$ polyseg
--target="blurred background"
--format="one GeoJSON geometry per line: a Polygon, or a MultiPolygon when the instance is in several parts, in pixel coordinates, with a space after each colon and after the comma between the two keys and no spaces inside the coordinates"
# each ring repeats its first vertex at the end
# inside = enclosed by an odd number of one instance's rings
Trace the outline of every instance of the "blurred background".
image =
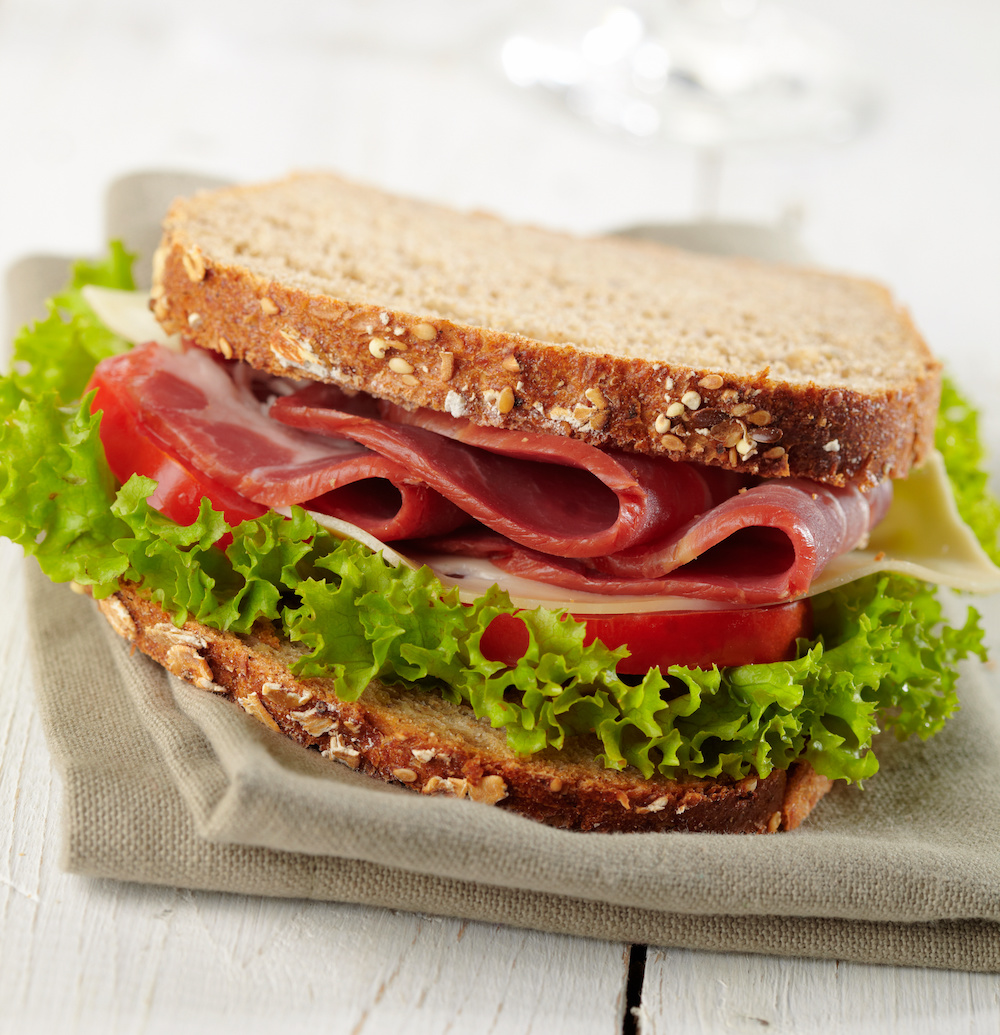
{"type": "Polygon", "coordinates": [[[29,252],[92,253],[102,248],[101,199],[107,182],[122,173],[157,168],[197,171],[239,181],[276,176],[292,168],[326,167],[400,191],[554,227],[590,233],[632,224],[710,219],[753,223],[796,233],[814,262],[888,281],[933,346],[985,401],[1000,379],[1000,6],[991,0],[848,0],[781,5],[764,0],[638,0],[634,3],[485,0],[284,0],[280,5],[252,0],[0,0],[0,267],[29,252]]]}

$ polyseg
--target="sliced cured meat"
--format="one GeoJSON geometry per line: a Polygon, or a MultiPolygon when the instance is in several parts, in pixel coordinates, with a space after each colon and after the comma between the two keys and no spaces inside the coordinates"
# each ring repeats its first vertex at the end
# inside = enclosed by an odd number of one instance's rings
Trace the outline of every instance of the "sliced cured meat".
{"type": "Polygon", "coordinates": [[[275,400],[268,416],[247,385],[235,384],[225,367],[198,349],[180,355],[147,346],[115,359],[132,377],[128,388],[141,419],[169,448],[188,458],[196,469],[253,501],[276,507],[302,502],[353,522],[385,540],[439,534],[474,518],[525,546],[558,556],[595,557],[661,537],[735,490],[740,480],[724,472],[618,454],[552,436],[507,433],[456,422],[446,435],[422,427],[366,417],[338,390],[320,384],[275,400]],[[318,394],[340,408],[313,405],[318,394]],[[373,492],[362,492],[359,482],[369,482],[373,492]]]}
{"type": "Polygon", "coordinates": [[[768,481],[748,487],[735,475],[710,468],[602,450],[568,438],[479,427],[443,414],[386,407],[327,385],[267,381],[268,402],[261,401],[252,378],[196,349],[181,355],[147,345],[102,363],[103,380],[128,396],[140,430],[185,465],[254,502],[273,507],[301,503],[352,522],[384,541],[411,540],[421,552],[458,551],[486,557],[508,572],[577,591],[698,597],[741,604],[763,604],[801,596],[830,560],[856,546],[883,515],[892,495],[888,482],[867,493],[801,481],[768,481]]]}
{"type": "Polygon", "coordinates": [[[562,437],[478,427],[468,422],[428,411],[407,412],[393,408],[387,415],[398,419],[374,420],[335,408],[339,391],[318,383],[275,402],[270,412],[275,419],[308,432],[347,437],[398,462],[476,520],[520,545],[559,557],[598,557],[659,539],[738,490],[743,480],[726,472],[621,453],[608,452],[562,437]]]}
{"type": "Polygon", "coordinates": [[[408,537],[434,535],[457,528],[467,523],[467,515],[433,490],[424,485],[399,481],[389,472],[368,479],[350,480],[350,466],[346,464],[339,468],[338,481],[345,483],[317,498],[302,502],[307,509],[339,518],[363,529],[382,541],[391,541],[408,537]]]}
{"type": "Polygon", "coordinates": [[[384,540],[438,534],[454,529],[467,520],[465,514],[399,465],[345,438],[314,437],[271,420],[247,383],[236,384],[223,364],[197,348],[178,354],[151,344],[103,361],[99,367],[103,384],[113,384],[128,400],[140,431],[186,465],[252,501],[271,507],[301,503],[348,520],[384,540]]]}
{"type": "Polygon", "coordinates": [[[418,544],[425,551],[485,557],[507,573],[561,587],[570,591],[624,595],[687,596],[754,606],[802,596],[830,560],[855,547],[884,515],[891,501],[891,483],[883,483],[868,493],[795,480],[787,483],[765,482],[731,498],[656,544],[590,561],[561,559],[524,549],[484,529],[467,530],[418,544]]]}
{"type": "MultiPolygon", "coordinates": [[[[771,481],[759,484],[731,498],[659,542],[648,544],[642,551],[628,550],[595,561],[594,567],[609,575],[647,577],[661,576],[697,560],[707,568],[709,551],[745,530],[776,529],[787,538],[788,544],[777,542],[763,553],[771,557],[781,550],[794,553],[795,563],[790,572],[789,595],[805,592],[813,578],[834,557],[856,546],[885,514],[891,501],[891,484],[886,482],[867,493],[851,488],[836,488],[802,480],[771,481]]],[[[726,557],[727,568],[733,570],[732,558],[726,557]]]]}

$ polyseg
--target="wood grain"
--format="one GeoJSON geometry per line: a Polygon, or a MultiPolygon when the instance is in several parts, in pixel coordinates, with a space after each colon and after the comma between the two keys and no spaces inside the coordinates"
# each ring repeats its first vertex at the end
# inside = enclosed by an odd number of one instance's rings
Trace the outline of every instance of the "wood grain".
{"type": "Polygon", "coordinates": [[[1000,1025],[1000,979],[995,975],[798,960],[728,954],[651,950],[648,956],[639,1022],[641,1035],[661,1035],[686,1030],[744,1035],[765,1031],[775,1035],[879,1035],[888,1032],[934,1035],[942,1033],[995,1033],[1000,1025]],[[675,1027],[674,1018],[685,1017],[687,1027],[675,1027]]]}

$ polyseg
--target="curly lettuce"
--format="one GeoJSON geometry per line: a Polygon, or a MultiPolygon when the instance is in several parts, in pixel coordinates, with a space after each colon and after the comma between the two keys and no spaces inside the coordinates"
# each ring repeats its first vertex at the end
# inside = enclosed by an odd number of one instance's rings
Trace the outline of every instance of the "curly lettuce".
{"type": "Polygon", "coordinates": [[[74,264],[71,286],[48,302],[48,316],[15,337],[11,372],[0,380],[0,533],[37,557],[43,571],[56,582],[72,580],[95,587],[101,596],[113,591],[124,568],[111,543],[125,530],[110,510],[115,484],[100,444],[98,418],[90,414],[89,400],[79,400],[96,364],[105,357],[128,348],[128,344],[105,328],[84,301],[80,288],[87,284],[132,289],[131,256],[116,243],[105,262],[74,264]]]}
{"type": "MultiPolygon", "coordinates": [[[[644,776],[766,776],[802,757],[828,777],[860,782],[878,770],[871,740],[881,727],[924,738],[939,730],[958,703],[955,688],[959,660],[985,654],[975,610],[960,629],[945,625],[934,587],[899,575],[870,576],[814,599],[815,638],[799,644],[798,658],[788,662],[727,668],[651,670],[642,680],[622,680],[614,669],[624,650],[584,644],[585,624],[552,610],[517,611],[529,633],[529,650],[511,669],[482,655],[481,635],[497,615],[514,613],[508,594],[495,588],[467,607],[427,569],[396,568],[358,542],[338,540],[298,509],[289,520],[273,512],[231,529],[205,499],[194,523],[181,527],[148,506],[154,482],[136,476],[119,488],[108,468],[84,386],[98,360],[128,346],[100,325],[79,292],[84,283],[131,288],[130,258],[116,245],[106,263],[77,265],[71,286],[51,302],[49,316],[17,336],[13,372],[0,381],[0,533],[23,546],[51,579],[87,585],[97,598],[115,591],[121,578],[139,583],[181,623],[190,618],[220,629],[246,634],[263,618],[305,649],[296,671],[335,679],[341,698],[355,701],[373,678],[443,695],[504,730],[512,749],[525,755],[562,747],[571,737],[595,738],[602,763],[613,769],[634,765],[644,776]]],[[[1000,506],[984,501],[974,411],[948,386],[938,443],[947,458],[962,513],[995,553],[1000,506]]]]}
{"type": "Polygon", "coordinates": [[[979,415],[975,408],[964,398],[951,380],[945,377],[943,384],[941,402],[934,444],[944,458],[958,510],[966,524],[973,530],[993,562],[1000,565],[1000,501],[987,489],[988,475],[985,469],[986,457],[979,432],[979,415]]]}

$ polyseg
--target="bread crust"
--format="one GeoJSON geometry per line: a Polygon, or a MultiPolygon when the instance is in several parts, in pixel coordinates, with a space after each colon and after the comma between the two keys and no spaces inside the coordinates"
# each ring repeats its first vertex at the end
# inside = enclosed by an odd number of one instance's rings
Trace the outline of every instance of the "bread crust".
{"type": "Polygon", "coordinates": [[[228,697],[269,728],[350,767],[420,793],[450,796],[498,806],[556,827],[584,831],[625,832],[672,830],[729,833],[769,833],[796,828],[833,784],[801,761],[786,772],[774,771],[765,779],[645,779],[633,768],[618,772],[600,767],[589,744],[575,744],[565,752],[548,751],[525,759],[509,751],[503,732],[475,718],[468,707],[451,704],[439,696],[373,682],[356,702],[341,702],[332,679],[298,679],[288,668],[299,653],[265,621],[249,637],[219,631],[190,620],[179,626],[135,584],[123,583],[119,592],[97,602],[101,612],[120,636],[177,676],[201,689],[228,697]]]}
{"type": "MultiPolygon", "coordinates": [[[[154,267],[153,310],[167,331],[269,372],[332,382],[410,407],[426,407],[489,426],[569,436],[601,446],[707,464],[770,477],[801,477],[836,485],[872,485],[887,477],[902,477],[932,449],[941,370],[910,321],[881,286],[811,271],[787,269],[787,276],[805,284],[848,283],[868,308],[884,313],[908,358],[908,377],[860,392],[843,383],[773,379],[768,368],[741,374],[671,362],[668,342],[647,359],[553,343],[510,332],[455,322],[430,313],[323,294],[272,278],[263,278],[241,263],[221,261],[197,235],[197,219],[185,201],[172,208],[154,267]]],[[[655,243],[614,241],[614,249],[629,249],[663,251],[655,243]]],[[[747,260],[720,259],[729,274],[744,261],[748,270],[761,268],[747,260]]],[[[580,248],[602,247],[599,241],[579,241],[580,248]]],[[[858,346],[869,351],[881,346],[874,340],[858,346]]]]}

